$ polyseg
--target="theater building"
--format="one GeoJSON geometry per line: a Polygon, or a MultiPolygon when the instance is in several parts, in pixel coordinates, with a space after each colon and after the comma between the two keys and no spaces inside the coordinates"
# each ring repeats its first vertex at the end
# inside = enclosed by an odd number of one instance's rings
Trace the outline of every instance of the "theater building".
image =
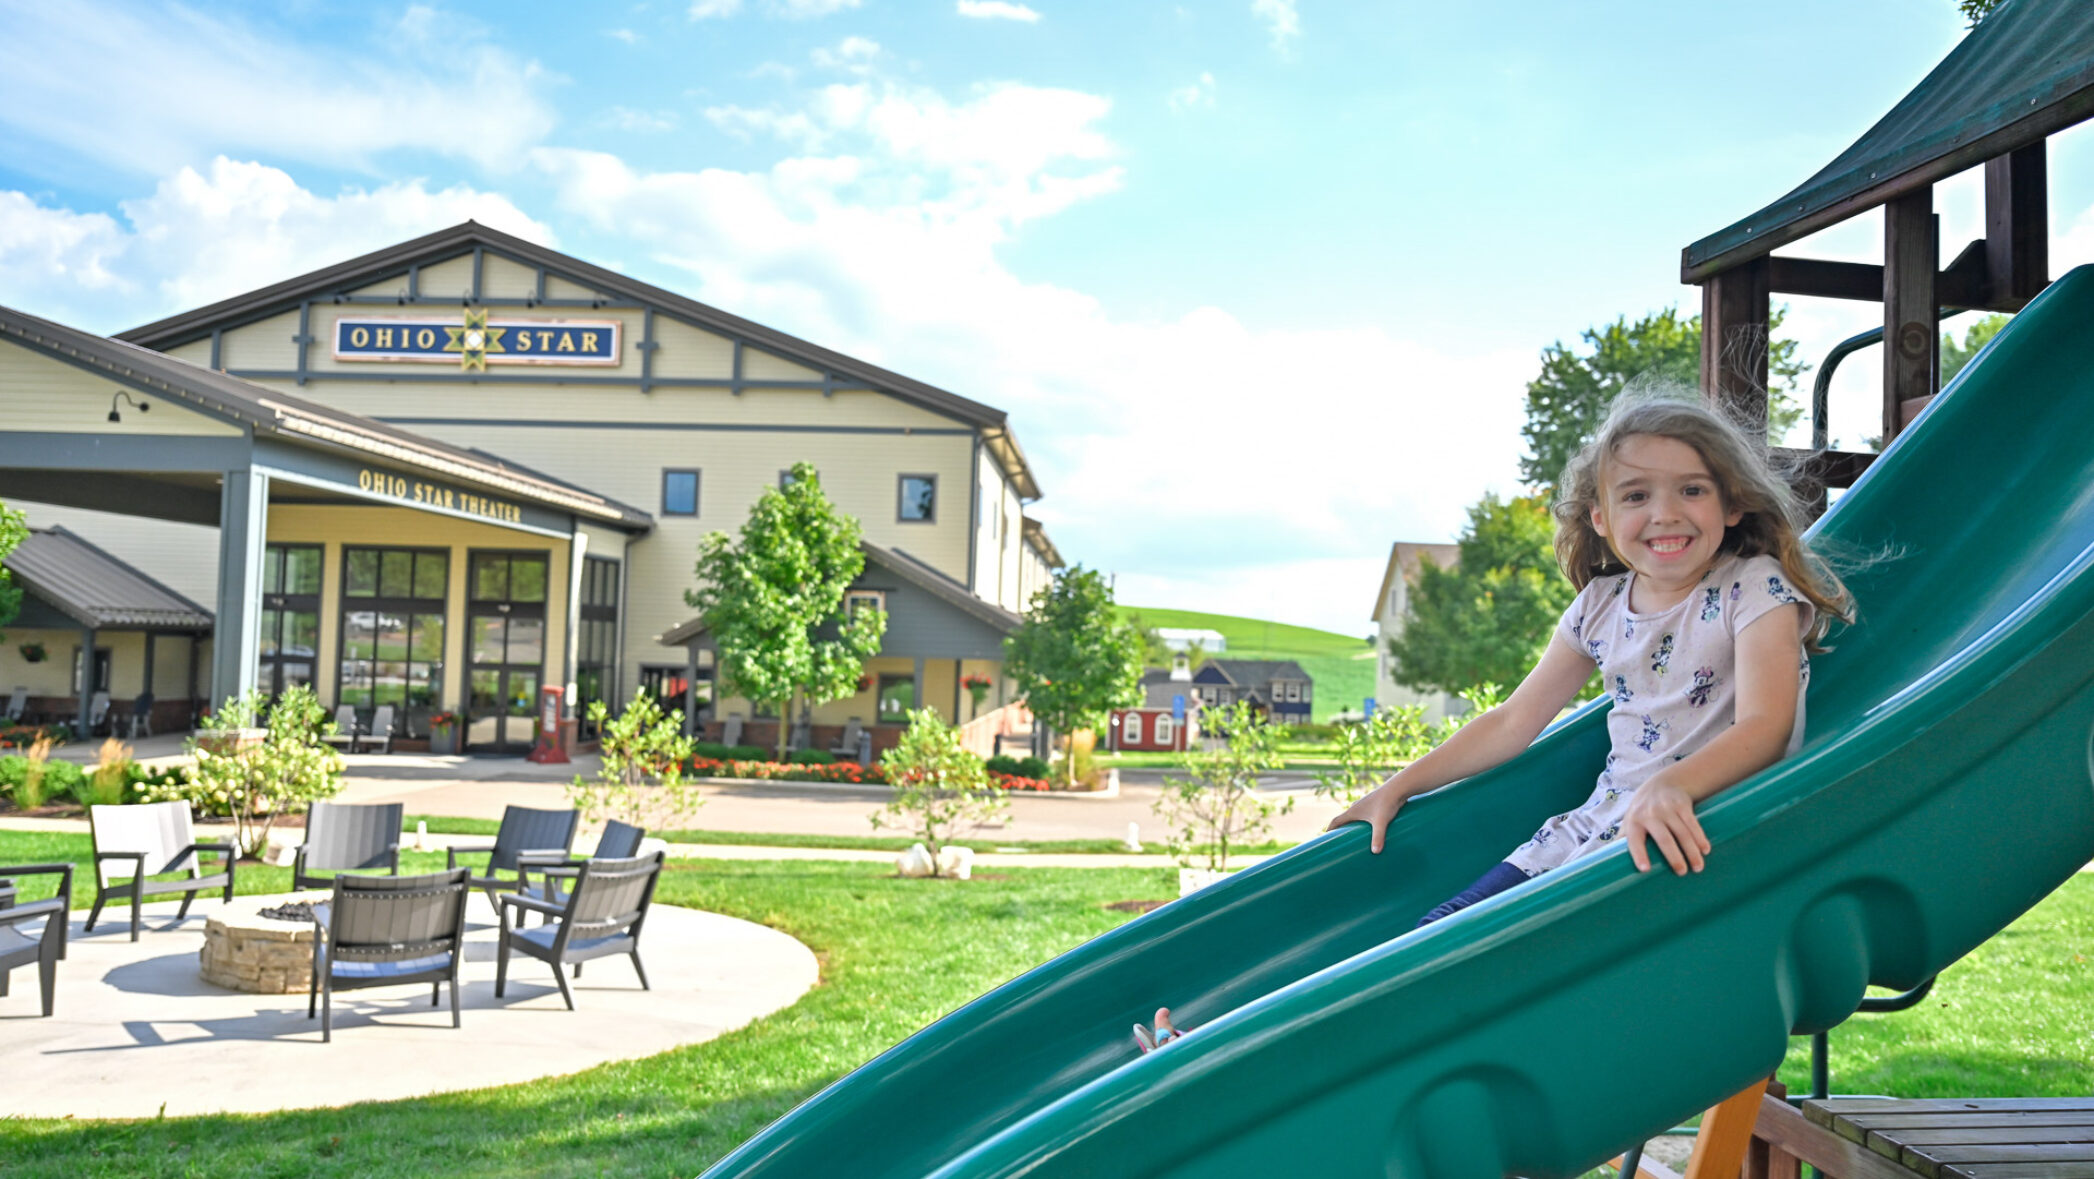
{"type": "MultiPolygon", "coordinates": [[[[395,706],[397,735],[424,738],[431,714],[460,713],[469,750],[516,751],[529,744],[544,687],[562,687],[567,720],[596,698],[616,707],[641,690],[721,716],[747,702],[710,700],[711,660],[684,597],[703,535],[739,529],[759,494],[797,461],[813,463],[831,500],[861,522],[873,561],[861,588],[933,606],[888,638],[859,697],[824,706],[816,725],[875,720],[905,696],[965,722],[976,709],[955,687],[970,674],[995,679],[989,711],[1008,701],[998,641],[1060,559],[1024,508],[1041,493],[1002,411],[470,222],[106,339],[0,307],[0,496],[43,528],[58,526],[177,598],[210,608],[210,633],[193,641],[202,698],[305,681],[330,705],[395,706]],[[946,614],[965,638],[936,633],[946,614]]],[[[113,649],[107,666],[89,669],[90,687],[126,699],[148,670],[113,649]]],[[[0,657],[0,689],[31,679],[13,627],[0,657]]],[[[77,662],[97,642],[59,628],[45,647],[77,662]]]]}

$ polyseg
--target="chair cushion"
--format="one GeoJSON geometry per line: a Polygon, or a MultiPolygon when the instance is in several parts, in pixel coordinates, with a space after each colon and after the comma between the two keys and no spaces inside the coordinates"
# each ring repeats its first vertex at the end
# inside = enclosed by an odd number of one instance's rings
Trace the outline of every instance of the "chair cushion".
{"type": "Polygon", "coordinates": [[[380,962],[343,961],[338,959],[329,963],[333,977],[360,980],[366,980],[416,975],[449,968],[450,953],[439,953],[434,955],[398,961],[380,962]]]}

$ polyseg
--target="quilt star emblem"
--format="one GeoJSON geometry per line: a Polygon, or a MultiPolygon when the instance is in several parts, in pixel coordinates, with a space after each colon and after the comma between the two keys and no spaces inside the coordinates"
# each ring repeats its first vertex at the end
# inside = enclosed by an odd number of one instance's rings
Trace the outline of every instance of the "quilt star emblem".
{"type": "Polygon", "coordinates": [[[462,326],[444,328],[448,337],[442,351],[459,353],[461,372],[487,372],[488,354],[507,352],[501,341],[508,328],[490,328],[487,323],[489,312],[483,309],[478,311],[468,310],[464,312],[462,326]]]}

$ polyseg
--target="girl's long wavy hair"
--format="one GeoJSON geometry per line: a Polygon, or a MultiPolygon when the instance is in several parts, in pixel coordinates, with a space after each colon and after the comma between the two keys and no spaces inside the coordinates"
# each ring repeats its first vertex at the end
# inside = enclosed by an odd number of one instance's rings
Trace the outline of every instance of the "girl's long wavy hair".
{"type": "Polygon", "coordinates": [[[1554,545],[1560,568],[1579,590],[1598,577],[1626,571],[1627,565],[1591,524],[1592,510],[1601,503],[1606,467],[1620,445],[1632,435],[1649,435],[1673,439],[1695,448],[1715,479],[1725,509],[1744,512],[1738,524],[1727,528],[1719,551],[1740,556],[1768,555],[1776,558],[1791,585],[1817,608],[1804,640],[1807,653],[1825,651],[1821,643],[1834,618],[1851,625],[1855,616],[1854,600],[1835,570],[1803,540],[1804,516],[1794,492],[1766,449],[1725,416],[1697,400],[1637,393],[1618,398],[1595,438],[1566,465],[1553,511],[1557,522],[1554,545]]]}

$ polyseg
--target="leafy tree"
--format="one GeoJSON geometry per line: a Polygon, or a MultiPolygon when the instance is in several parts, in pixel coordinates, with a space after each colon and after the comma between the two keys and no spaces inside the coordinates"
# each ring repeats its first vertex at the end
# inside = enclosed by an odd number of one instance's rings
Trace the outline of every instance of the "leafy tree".
{"type": "Polygon", "coordinates": [[[1981,349],[2005,327],[2012,317],[2005,314],[1992,314],[1973,323],[1966,332],[1962,344],[1957,343],[1952,333],[1944,332],[1940,344],[1940,383],[1944,386],[1960,372],[1981,349]]]}
{"type": "Polygon", "coordinates": [[[1207,869],[1226,872],[1231,848],[1270,834],[1270,817],[1292,811],[1293,797],[1277,803],[1257,793],[1262,773],[1280,768],[1284,761],[1279,749],[1283,731],[1244,700],[1202,712],[1203,728],[1222,737],[1221,743],[1183,756],[1184,777],[1168,777],[1152,808],[1168,825],[1167,847],[1188,868],[1193,855],[1205,855],[1207,869]]]}
{"type": "MultiPolygon", "coordinates": [[[[9,554],[29,536],[26,517],[18,510],[0,504],[0,559],[9,554]]],[[[12,577],[4,567],[0,567],[0,627],[12,622],[19,612],[23,591],[13,583],[12,577]]]]}
{"type": "Polygon", "coordinates": [[[1969,27],[1974,28],[2001,4],[2004,0],[1958,0],[1958,9],[1968,22],[1969,27]]]}
{"type": "Polygon", "coordinates": [[[888,807],[870,816],[874,829],[889,826],[905,829],[921,838],[932,859],[932,876],[940,874],[939,853],[963,828],[974,828],[1007,812],[1008,800],[991,779],[983,759],[963,748],[957,727],[946,724],[932,708],[911,711],[909,726],[895,746],[881,755],[881,766],[895,793],[888,807]]]}
{"type": "Polygon", "coordinates": [[[715,532],[702,541],[696,569],[700,587],[685,594],[687,603],[700,611],[718,647],[720,680],[727,694],[741,696],[780,715],[778,746],[781,762],[787,747],[789,720],[800,701],[817,704],[856,693],[865,660],[877,653],[887,620],[883,611],[864,609],[845,613],[844,592],[865,566],[858,520],[836,510],[823,493],[813,465],[795,463],[784,486],[765,490],[735,540],[715,532]]]}
{"type": "Polygon", "coordinates": [[[649,693],[636,694],[619,717],[611,719],[604,701],[592,701],[588,715],[600,733],[600,767],[596,780],[575,776],[567,794],[585,820],[616,818],[638,825],[670,826],[690,816],[703,803],[696,786],[683,777],[696,741],[683,733],[683,712],[679,709],[664,714],[657,699],[649,693]]]}
{"type": "MultiPolygon", "coordinates": [[[[1070,733],[1078,729],[1101,727],[1110,709],[1135,705],[1141,700],[1140,679],[1144,664],[1144,642],[1139,629],[1117,617],[1110,587],[1101,573],[1078,566],[1067,569],[1034,596],[1019,630],[1005,640],[1006,671],[1025,698],[1032,713],[1056,731],[1070,733]]],[[[1064,759],[1068,785],[1074,786],[1075,757],[1064,759]]]]}
{"type": "Polygon", "coordinates": [[[1485,683],[1517,684],[1532,668],[1575,592],[1556,566],[1552,546],[1554,524],[1543,496],[1502,499],[1489,494],[1470,510],[1455,565],[1444,569],[1427,560],[1419,565],[1402,632],[1388,642],[1398,682],[1417,689],[1462,693],[1485,683]]]}
{"type": "Polygon", "coordinates": [[[345,765],[342,757],[325,739],[336,731],[330,714],[307,686],[293,684],[271,704],[265,690],[258,688],[225,700],[184,744],[193,761],[181,777],[142,788],[142,802],[185,800],[204,813],[233,818],[236,847],[249,858],[263,855],[275,817],[340,792],[345,765]],[[266,730],[259,741],[223,744],[213,731],[249,728],[266,707],[266,730]]]}
{"type": "MultiPolygon", "coordinates": [[[[1541,373],[1528,385],[1523,436],[1530,452],[1521,459],[1521,477],[1532,487],[1552,489],[1569,459],[1594,435],[1616,397],[1632,384],[1649,382],[1693,388],[1699,384],[1701,327],[1699,316],[1682,319],[1676,308],[1666,308],[1631,323],[1623,315],[1612,323],[1584,331],[1581,336],[1590,352],[1575,352],[1558,341],[1543,349],[1541,373]]],[[[1803,409],[1790,395],[1809,366],[1797,360],[1797,342],[1775,338],[1770,348],[1770,437],[1779,438],[1802,417],[1803,409]]],[[[1778,330],[1787,312],[1783,307],[1772,314],[1769,331],[1778,330]]]]}
{"type": "Polygon", "coordinates": [[[1379,785],[1404,764],[1416,759],[1432,747],[1432,727],[1424,719],[1424,705],[1381,706],[1362,723],[1341,725],[1336,732],[1332,752],[1337,762],[1335,768],[1315,770],[1316,794],[1349,805],[1379,785]]]}

